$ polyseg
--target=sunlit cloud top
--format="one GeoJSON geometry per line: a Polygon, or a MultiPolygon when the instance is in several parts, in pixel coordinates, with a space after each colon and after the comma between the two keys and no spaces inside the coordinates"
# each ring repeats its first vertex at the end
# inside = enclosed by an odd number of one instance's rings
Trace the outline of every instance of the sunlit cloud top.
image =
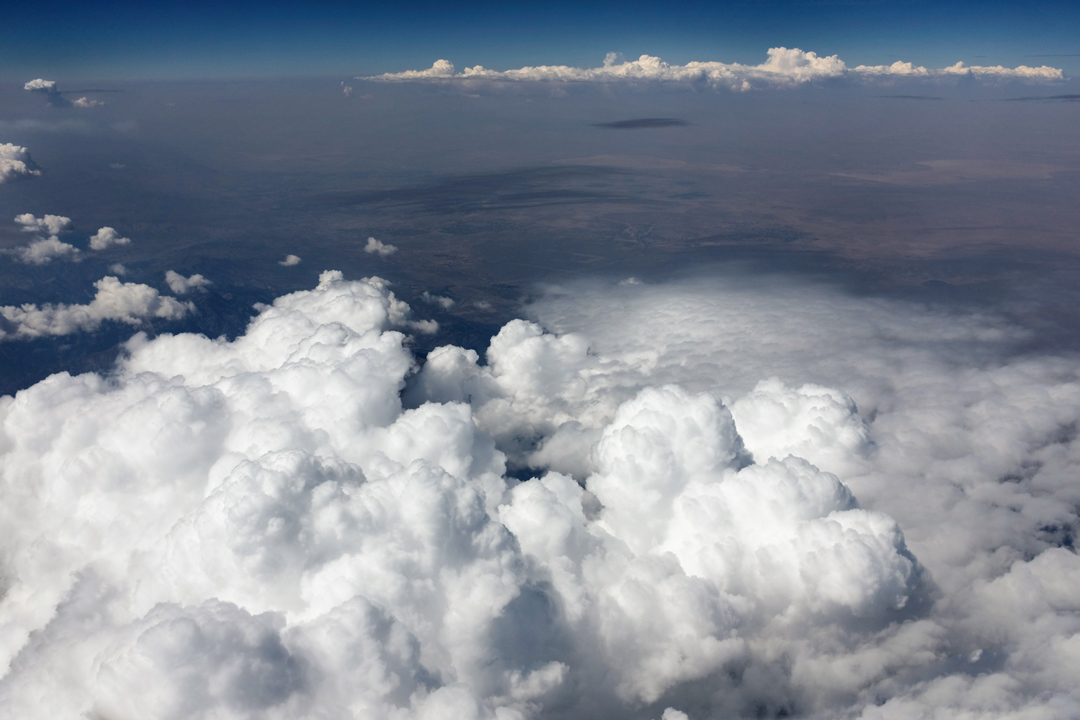
{"type": "Polygon", "coordinates": [[[979,80],[1016,80],[1049,82],[1065,80],[1063,70],[1047,66],[1032,67],[1023,65],[1013,68],[1001,66],[970,66],[960,62],[944,68],[929,68],[902,61],[886,65],[859,65],[851,68],[837,55],[823,56],[796,48],[775,47],[768,50],[766,62],[758,65],[709,61],[692,61],[684,65],[670,64],[657,57],[642,54],[637,60],[619,62],[617,54],[609,53],[600,67],[582,68],[560,65],[528,67],[499,71],[477,65],[458,71],[450,61],[443,59],[436,61],[431,68],[378,75],[366,78],[383,81],[452,81],[477,79],[525,82],[623,82],[646,81],[700,85],[740,91],[762,88],[785,88],[816,82],[847,79],[865,83],[915,79],[943,79],[967,77],[979,80]]]}

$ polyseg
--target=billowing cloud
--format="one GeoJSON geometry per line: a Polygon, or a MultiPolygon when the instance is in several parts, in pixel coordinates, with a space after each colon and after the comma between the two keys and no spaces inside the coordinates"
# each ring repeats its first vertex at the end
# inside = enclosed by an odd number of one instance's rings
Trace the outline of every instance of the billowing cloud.
{"type": "Polygon", "coordinates": [[[1073,358],[1011,359],[1002,350],[1025,332],[989,317],[940,316],[899,304],[850,299],[814,288],[715,285],[580,287],[552,294],[533,309],[546,326],[514,320],[493,338],[483,365],[475,352],[447,345],[432,352],[419,371],[401,333],[410,312],[377,277],[353,283],[329,271],[316,289],[276,299],[235,341],[190,335],[133,338],[111,377],[57,375],[0,403],[0,519],[5,592],[0,599],[0,707],[12,717],[135,717],[657,718],[790,716],[896,718],[918,715],[1071,717],[1080,705],[1072,672],[1080,629],[1080,564],[1066,535],[1076,524],[1080,399],[1080,364],[1073,358]],[[527,482],[507,477],[507,462],[519,467],[536,468],[527,482]]]}
{"type": "Polygon", "coordinates": [[[15,180],[32,178],[40,175],[41,171],[33,161],[27,148],[9,143],[0,143],[0,184],[15,180]]]}
{"type": "Polygon", "coordinates": [[[287,267],[294,266],[301,262],[301,258],[297,255],[289,254],[281,261],[277,264],[287,267]]]}
{"type": "Polygon", "coordinates": [[[760,65],[714,62],[690,62],[685,65],[671,65],[654,56],[643,55],[636,60],[620,62],[614,54],[609,54],[601,67],[540,66],[498,71],[478,66],[468,67],[459,73],[451,62],[442,59],[426,70],[391,73],[364,78],[383,81],[433,81],[492,80],[516,82],[630,82],[641,81],[699,85],[738,91],[765,88],[793,87],[809,83],[841,79],[863,82],[879,82],[892,79],[940,79],[964,75],[983,80],[1005,79],[1035,81],[1055,81],[1064,79],[1062,70],[1046,66],[1035,67],[967,66],[962,63],[939,69],[931,69],[899,61],[889,66],[863,66],[849,67],[837,56],[819,56],[815,52],[792,48],[776,47],[768,50],[767,60],[760,65]]]}
{"type": "Polygon", "coordinates": [[[82,97],[70,102],[60,90],[56,81],[40,79],[40,78],[24,83],[24,90],[46,96],[50,105],[68,108],[91,108],[105,105],[104,101],[82,97]]]}
{"type": "Polygon", "coordinates": [[[46,214],[39,219],[29,212],[15,216],[15,222],[20,225],[23,232],[33,232],[48,235],[57,235],[67,232],[71,229],[72,222],[70,218],[63,216],[46,214]]]}
{"type": "Polygon", "coordinates": [[[24,213],[15,217],[16,224],[20,225],[22,231],[36,233],[40,235],[27,246],[15,248],[5,251],[15,256],[18,261],[26,264],[41,265],[47,264],[54,260],[80,261],[82,252],[73,245],[60,240],[58,236],[71,230],[72,222],[69,217],[47,214],[39,218],[30,213],[24,213]]]}
{"type": "Polygon", "coordinates": [[[40,79],[40,78],[28,82],[24,84],[24,90],[31,92],[44,93],[52,93],[57,91],[56,85],[55,81],[40,79]]]}
{"type": "Polygon", "coordinates": [[[369,237],[364,248],[365,253],[376,254],[380,256],[385,257],[397,252],[397,247],[391,244],[381,242],[373,237],[369,237]]]}
{"type": "Polygon", "coordinates": [[[81,251],[73,245],[64,242],[54,235],[46,238],[37,238],[28,245],[23,247],[15,248],[9,251],[21,263],[35,265],[43,265],[48,264],[54,260],[62,260],[77,261],[81,259],[81,251]]]}
{"type": "Polygon", "coordinates": [[[112,247],[130,244],[131,240],[126,237],[122,237],[113,227],[101,227],[90,239],[90,248],[99,251],[107,249],[112,247]]]}
{"type": "Polygon", "coordinates": [[[72,304],[57,304],[10,306],[0,306],[0,340],[28,339],[45,336],[68,335],[76,332],[97,330],[105,320],[137,325],[152,319],[175,320],[194,310],[194,306],[160,294],[155,289],[143,284],[121,283],[116,277],[106,276],[94,284],[97,291],[93,300],[86,305],[72,304]]]}
{"type": "Polygon", "coordinates": [[[193,290],[203,290],[212,283],[200,274],[194,274],[189,277],[185,277],[172,270],[168,270],[165,275],[166,282],[173,293],[180,294],[185,294],[193,290]]]}

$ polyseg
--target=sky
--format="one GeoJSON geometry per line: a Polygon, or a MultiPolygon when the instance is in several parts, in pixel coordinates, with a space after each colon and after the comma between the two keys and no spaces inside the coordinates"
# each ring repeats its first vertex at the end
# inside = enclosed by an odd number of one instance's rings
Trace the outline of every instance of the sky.
{"type": "Polygon", "coordinates": [[[768,46],[798,47],[825,55],[839,54],[854,64],[884,64],[903,59],[925,65],[978,64],[985,58],[1009,65],[1050,63],[1077,73],[1079,48],[1072,29],[1080,19],[1076,4],[1064,2],[850,2],[776,0],[771,2],[597,3],[552,2],[535,4],[419,2],[400,5],[331,2],[295,3],[22,3],[9,11],[10,32],[0,53],[4,77],[54,75],[77,79],[141,79],[311,75],[373,74],[429,65],[438,58],[496,68],[546,64],[594,65],[611,51],[631,58],[650,53],[680,64],[690,60],[758,61],[768,46]]]}
{"type": "Polygon", "coordinates": [[[12,9],[0,68],[0,716],[45,719],[711,720],[721,718],[1067,720],[1080,716],[1080,250],[1077,11],[1062,3],[779,3],[467,5],[33,5],[12,9]]]}

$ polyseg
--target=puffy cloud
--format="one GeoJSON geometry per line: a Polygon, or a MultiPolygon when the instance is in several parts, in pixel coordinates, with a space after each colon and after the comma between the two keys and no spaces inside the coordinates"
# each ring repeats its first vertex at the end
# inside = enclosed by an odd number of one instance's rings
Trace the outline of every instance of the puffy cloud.
{"type": "Polygon", "coordinates": [[[81,251],[73,245],[60,241],[58,236],[71,230],[72,220],[67,217],[47,214],[40,218],[28,213],[17,215],[14,221],[21,226],[22,231],[47,234],[47,237],[38,237],[27,246],[13,249],[6,252],[14,255],[18,261],[27,264],[42,265],[50,263],[53,259],[63,259],[77,261],[81,259],[81,251]]]}
{"type": "Polygon", "coordinates": [[[105,105],[104,101],[94,99],[90,99],[85,97],[81,97],[72,102],[72,106],[79,108],[91,108],[105,105]]]}
{"type": "Polygon", "coordinates": [[[301,258],[295,255],[289,254],[281,261],[277,264],[288,267],[297,265],[301,262],[301,258]]]}
{"type": "Polygon", "coordinates": [[[45,238],[38,238],[26,246],[8,251],[14,255],[18,261],[26,264],[39,265],[49,264],[52,260],[56,259],[77,261],[81,259],[81,251],[73,245],[60,241],[55,235],[45,238]]]}
{"type": "Polygon", "coordinates": [[[435,349],[419,369],[400,330],[416,321],[378,277],[351,283],[327,271],[316,288],[275,299],[235,341],[191,335],[135,336],[110,377],[56,375],[0,403],[0,551],[5,586],[0,608],[0,709],[14,717],[421,718],[763,717],[1074,716],[1080,702],[1074,683],[1080,564],[1065,540],[1045,528],[1075,527],[1080,450],[1074,429],[1080,413],[1080,365],[1072,358],[1012,359],[998,351],[1024,332],[990,317],[939,316],[899,304],[850,299],[814,288],[642,284],[554,291],[532,310],[544,324],[515,320],[493,337],[484,365],[476,352],[452,346],[435,349]]]}
{"type": "Polygon", "coordinates": [[[115,263],[109,266],[109,272],[118,276],[127,274],[127,268],[123,264],[119,263],[115,263]]]}
{"type": "Polygon", "coordinates": [[[715,62],[690,62],[685,65],[671,65],[654,56],[642,55],[636,60],[619,62],[614,54],[609,54],[601,67],[540,66],[498,71],[476,66],[457,72],[453,64],[439,59],[430,69],[386,74],[365,78],[383,81],[454,81],[482,79],[504,81],[588,82],[615,82],[642,81],[702,85],[739,91],[761,88],[792,87],[809,83],[845,78],[863,82],[881,81],[893,77],[916,78],[943,78],[965,74],[980,79],[1013,79],[1035,81],[1063,80],[1063,72],[1057,68],[1020,66],[1016,68],[971,66],[960,63],[943,69],[929,69],[900,61],[888,66],[858,66],[850,69],[837,55],[823,56],[796,48],[775,47],[768,50],[766,62],[758,65],[715,62]]]}
{"type": "Polygon", "coordinates": [[[123,237],[112,227],[101,227],[90,239],[90,248],[98,251],[107,249],[112,247],[130,244],[131,240],[129,238],[123,237]]]}
{"type": "Polygon", "coordinates": [[[57,91],[55,81],[40,79],[40,78],[28,82],[24,84],[24,90],[31,92],[46,93],[52,93],[57,91]]]}
{"type": "Polygon", "coordinates": [[[41,172],[31,158],[27,148],[8,143],[0,143],[0,184],[14,180],[25,179],[40,176],[41,172]]]}
{"type": "Polygon", "coordinates": [[[373,237],[369,237],[365,246],[364,251],[370,254],[377,254],[380,256],[385,257],[395,253],[398,249],[394,245],[382,242],[373,237]]]}
{"type": "Polygon", "coordinates": [[[57,304],[10,306],[0,306],[0,340],[25,339],[46,336],[65,335],[81,331],[94,331],[105,321],[115,321],[136,326],[149,319],[175,320],[194,310],[194,306],[160,294],[155,289],[143,284],[121,283],[116,277],[107,276],[94,283],[97,292],[90,304],[57,304]]]}
{"type": "Polygon", "coordinates": [[[70,218],[62,216],[45,214],[41,219],[29,213],[17,215],[14,222],[22,226],[21,231],[41,233],[49,235],[57,235],[67,232],[71,229],[72,222],[70,218]]]}
{"type": "Polygon", "coordinates": [[[213,283],[200,274],[194,274],[189,277],[185,277],[172,270],[168,270],[165,274],[166,282],[172,292],[179,294],[185,294],[193,290],[200,290],[205,291],[206,287],[213,283]]]}

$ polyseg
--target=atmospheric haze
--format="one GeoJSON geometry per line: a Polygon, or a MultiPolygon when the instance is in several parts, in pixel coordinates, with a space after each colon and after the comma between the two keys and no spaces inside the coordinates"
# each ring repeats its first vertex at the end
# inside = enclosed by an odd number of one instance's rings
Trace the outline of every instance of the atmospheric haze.
{"type": "Polygon", "coordinates": [[[1051,719],[1080,718],[1080,323],[1075,199],[1080,173],[1073,81],[1051,66],[847,64],[837,56],[773,47],[762,65],[607,58],[599,68],[546,65],[499,71],[453,65],[329,80],[102,84],[66,92],[40,77],[0,91],[0,245],[0,569],[0,716],[79,719],[700,720],[737,717],[1051,719]]]}

